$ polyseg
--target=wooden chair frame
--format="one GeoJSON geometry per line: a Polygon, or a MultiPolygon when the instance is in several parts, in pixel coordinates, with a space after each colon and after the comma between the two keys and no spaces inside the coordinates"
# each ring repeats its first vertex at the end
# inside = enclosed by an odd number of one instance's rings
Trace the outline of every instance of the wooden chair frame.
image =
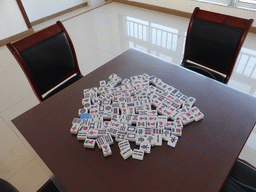
{"type": "Polygon", "coordinates": [[[65,28],[61,22],[57,20],[56,24],[53,25],[31,35],[14,43],[8,43],[7,46],[21,67],[27,78],[28,79],[31,86],[38,99],[42,102],[45,99],[41,96],[68,78],[74,74],[81,75],[81,72],[79,68],[77,59],[74,47],[69,35],[68,34],[65,28]],[[46,39],[51,37],[56,34],[61,33],[59,32],[64,32],[67,38],[71,48],[73,55],[75,63],[75,69],[73,70],[63,77],[56,83],[50,86],[45,90],[44,90],[42,94],[40,92],[31,73],[27,67],[24,61],[19,53],[20,52],[46,39]]]}
{"type": "Polygon", "coordinates": [[[226,84],[230,78],[232,72],[237,58],[243,43],[250,28],[253,22],[253,19],[248,19],[250,20],[240,18],[212,12],[208,11],[202,10],[201,11],[199,7],[196,7],[191,17],[187,32],[187,36],[185,46],[185,50],[183,59],[182,63],[183,63],[187,60],[189,60],[206,67],[210,69],[221,73],[225,75],[226,75],[226,77],[224,83],[226,84]],[[219,69],[206,64],[194,59],[188,57],[187,53],[188,51],[188,43],[190,35],[191,28],[194,20],[194,18],[198,18],[218,23],[224,24],[235,27],[244,29],[243,33],[241,37],[235,52],[230,68],[228,71],[220,70],[219,69]]]}

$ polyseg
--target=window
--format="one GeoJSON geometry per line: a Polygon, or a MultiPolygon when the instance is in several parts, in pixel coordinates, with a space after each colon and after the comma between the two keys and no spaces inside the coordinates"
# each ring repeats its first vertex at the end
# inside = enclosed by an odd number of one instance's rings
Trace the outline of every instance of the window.
{"type": "Polygon", "coordinates": [[[252,10],[256,11],[256,0],[197,0],[195,1],[206,2],[216,4],[227,6],[230,6],[240,8],[252,10]]]}

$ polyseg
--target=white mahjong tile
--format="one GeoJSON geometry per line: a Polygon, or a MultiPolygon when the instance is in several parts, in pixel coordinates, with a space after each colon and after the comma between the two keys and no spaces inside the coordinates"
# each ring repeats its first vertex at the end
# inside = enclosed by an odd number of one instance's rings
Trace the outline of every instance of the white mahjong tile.
{"type": "Polygon", "coordinates": [[[128,115],[129,113],[127,108],[122,108],[121,110],[121,114],[124,115],[128,115]]]}
{"type": "Polygon", "coordinates": [[[107,81],[103,80],[99,82],[100,86],[101,87],[105,87],[106,86],[106,82],[107,81]]]}
{"type": "Polygon", "coordinates": [[[158,134],[154,136],[154,146],[162,146],[162,135],[161,135],[158,134]]]}
{"type": "Polygon", "coordinates": [[[152,134],[157,135],[157,134],[162,135],[163,133],[163,129],[157,128],[152,128],[152,134]]]}
{"type": "Polygon", "coordinates": [[[147,142],[149,142],[150,143],[153,148],[154,146],[154,142],[155,144],[154,139],[155,137],[152,135],[148,135],[147,138],[147,142]]]}
{"type": "Polygon", "coordinates": [[[99,110],[97,109],[91,109],[90,112],[91,115],[96,114],[98,114],[99,110]]]}
{"type": "Polygon", "coordinates": [[[104,113],[104,106],[103,105],[99,105],[99,112],[100,114],[104,113]]]}
{"type": "Polygon", "coordinates": [[[138,134],[136,140],[136,145],[140,145],[142,142],[146,141],[147,137],[142,136],[138,136],[138,134]]]}
{"type": "Polygon", "coordinates": [[[113,122],[111,125],[112,128],[119,130],[121,126],[121,123],[117,122],[113,122]]]}
{"type": "Polygon", "coordinates": [[[111,127],[111,121],[104,121],[103,126],[103,128],[107,129],[111,127]]]}
{"type": "Polygon", "coordinates": [[[193,122],[195,120],[195,116],[190,112],[189,112],[185,113],[185,114],[189,120],[189,122],[193,122]]]}
{"type": "Polygon", "coordinates": [[[118,75],[114,73],[113,73],[109,76],[109,80],[111,80],[117,77],[118,77],[118,75]]]}
{"type": "Polygon", "coordinates": [[[80,131],[87,132],[88,132],[89,128],[89,126],[85,125],[80,125],[79,129],[79,133],[80,131]]]}
{"type": "Polygon", "coordinates": [[[126,114],[130,116],[135,114],[135,108],[133,107],[127,107],[128,113],[126,114]]]}
{"type": "Polygon", "coordinates": [[[143,128],[137,128],[137,136],[144,136],[145,134],[145,129],[143,128]]]}
{"type": "Polygon", "coordinates": [[[110,105],[105,105],[104,108],[104,113],[111,113],[112,111],[112,106],[110,105]]]}
{"type": "Polygon", "coordinates": [[[130,147],[127,147],[120,152],[120,153],[124,160],[125,160],[132,156],[132,151],[130,147]]]}
{"type": "Polygon", "coordinates": [[[80,119],[82,120],[81,123],[82,126],[88,126],[89,124],[89,119],[80,119]]]}
{"type": "Polygon", "coordinates": [[[80,116],[82,114],[88,113],[88,109],[82,108],[84,109],[79,109],[78,114],[80,116]]]}
{"type": "Polygon", "coordinates": [[[136,134],[137,133],[127,133],[127,140],[131,142],[135,142],[137,137],[136,134]]]}
{"type": "Polygon", "coordinates": [[[137,128],[145,128],[147,125],[147,121],[139,120],[139,122],[138,120],[136,124],[137,128]]]}
{"type": "Polygon", "coordinates": [[[157,116],[149,116],[148,119],[148,121],[157,121],[158,120],[157,116]]]}
{"type": "Polygon", "coordinates": [[[105,99],[104,98],[101,102],[102,105],[111,105],[111,100],[105,99]]]}
{"type": "Polygon", "coordinates": [[[200,111],[196,113],[195,116],[195,121],[198,121],[204,118],[204,114],[200,111]]]}
{"type": "Polygon", "coordinates": [[[150,76],[147,74],[145,73],[142,75],[143,79],[149,79],[150,76]]]}
{"type": "Polygon", "coordinates": [[[85,131],[79,131],[77,135],[77,139],[79,140],[83,140],[87,139],[87,133],[89,132],[85,131]]]}
{"type": "Polygon", "coordinates": [[[193,103],[189,103],[185,102],[186,103],[183,103],[182,107],[184,108],[188,108],[189,109],[193,107],[193,103]]]}
{"type": "Polygon", "coordinates": [[[174,135],[171,135],[168,141],[167,145],[171,147],[175,148],[176,145],[178,140],[178,137],[174,135]]]}
{"type": "Polygon", "coordinates": [[[194,107],[189,109],[189,113],[190,112],[194,115],[199,112],[201,111],[195,106],[194,107]]]}
{"type": "Polygon", "coordinates": [[[171,114],[170,116],[169,114],[169,118],[173,120],[175,120],[179,118],[180,114],[175,110],[176,111],[172,111],[171,114]]]}
{"type": "Polygon", "coordinates": [[[109,128],[107,132],[109,134],[114,137],[116,137],[118,130],[113,128],[109,128]]]}
{"type": "Polygon", "coordinates": [[[148,111],[146,110],[139,110],[139,115],[146,115],[147,116],[148,115],[148,111]]]}
{"type": "Polygon", "coordinates": [[[93,129],[89,129],[88,131],[87,138],[91,139],[96,138],[97,138],[98,132],[98,130],[93,129]]]}
{"type": "Polygon", "coordinates": [[[178,136],[182,136],[182,129],[180,128],[172,128],[171,131],[172,133],[170,134],[178,136]]]}
{"type": "Polygon", "coordinates": [[[143,141],[140,145],[140,150],[144,150],[145,153],[150,154],[151,150],[151,144],[146,141],[144,143],[143,141]]]}
{"type": "Polygon", "coordinates": [[[157,116],[158,115],[157,110],[152,110],[148,111],[148,116],[157,116]]]}
{"type": "Polygon", "coordinates": [[[189,103],[194,104],[196,101],[196,99],[192,97],[188,97],[186,101],[186,103],[189,103]]]}
{"type": "Polygon", "coordinates": [[[168,141],[169,137],[170,137],[171,131],[169,130],[164,130],[163,133],[162,139],[166,141],[168,141]]]}
{"type": "Polygon", "coordinates": [[[117,133],[116,137],[115,138],[116,141],[119,142],[123,141],[123,140],[127,139],[127,135],[124,133],[117,133]]]}
{"type": "Polygon", "coordinates": [[[158,121],[157,124],[157,128],[164,129],[165,127],[165,123],[167,122],[163,121],[158,121]]]}
{"type": "Polygon", "coordinates": [[[103,136],[106,141],[109,145],[113,144],[114,142],[110,134],[106,134],[108,135],[103,136]]]}
{"type": "Polygon", "coordinates": [[[70,131],[71,134],[77,134],[79,130],[80,126],[80,123],[74,123],[71,128],[70,131]]]}
{"type": "Polygon", "coordinates": [[[127,129],[127,133],[136,133],[136,127],[132,126],[128,126],[127,129]]]}
{"type": "Polygon", "coordinates": [[[96,123],[97,122],[90,121],[93,119],[90,119],[89,126],[88,124],[90,130],[91,129],[95,129],[96,123]]]}
{"type": "Polygon", "coordinates": [[[95,146],[96,141],[93,139],[86,139],[84,143],[84,147],[87,148],[94,148],[95,146]]]}
{"type": "Polygon", "coordinates": [[[183,124],[181,120],[174,120],[173,122],[175,123],[175,127],[178,128],[183,128],[183,124]]]}
{"type": "Polygon", "coordinates": [[[186,125],[192,121],[184,114],[182,115],[180,115],[179,118],[182,122],[183,125],[186,125]]]}
{"type": "Polygon", "coordinates": [[[145,130],[145,132],[144,136],[145,134],[145,136],[153,134],[152,133],[152,129],[148,127],[143,129],[145,130]]]}
{"type": "Polygon", "coordinates": [[[96,142],[99,148],[100,150],[104,144],[108,144],[107,143],[104,137],[100,137],[96,139],[96,142]]]}
{"type": "Polygon", "coordinates": [[[144,156],[144,150],[136,149],[134,149],[132,154],[132,158],[135,159],[139,160],[143,160],[144,156]]]}
{"type": "Polygon", "coordinates": [[[102,94],[106,89],[105,87],[99,87],[97,92],[98,94],[102,94]]]}
{"type": "Polygon", "coordinates": [[[155,121],[147,121],[147,127],[150,128],[156,128],[157,126],[157,122],[155,121]]]}
{"type": "Polygon", "coordinates": [[[102,129],[98,130],[98,137],[105,136],[107,133],[107,129],[102,129]]]}
{"type": "Polygon", "coordinates": [[[176,128],[174,127],[176,126],[174,121],[167,121],[167,122],[165,126],[166,129],[176,128]]]}
{"type": "Polygon", "coordinates": [[[112,155],[112,152],[109,144],[106,144],[102,145],[102,150],[104,157],[106,157],[112,155]]]}
{"type": "Polygon", "coordinates": [[[180,114],[184,114],[189,112],[190,111],[186,108],[181,108],[177,110],[180,114]]]}
{"type": "Polygon", "coordinates": [[[79,124],[83,121],[79,118],[74,118],[72,122],[72,124],[78,123],[79,124]]]}
{"type": "Polygon", "coordinates": [[[120,150],[122,150],[126,148],[126,147],[130,147],[130,144],[128,140],[124,140],[118,143],[118,145],[120,150]]]}

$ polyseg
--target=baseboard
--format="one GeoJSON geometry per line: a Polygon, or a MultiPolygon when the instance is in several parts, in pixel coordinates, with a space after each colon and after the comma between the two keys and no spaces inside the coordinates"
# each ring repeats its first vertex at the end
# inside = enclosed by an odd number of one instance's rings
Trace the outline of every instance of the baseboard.
{"type": "Polygon", "coordinates": [[[83,3],[79,5],[73,7],[62,11],[51,15],[35,21],[31,22],[31,25],[34,26],[38,24],[40,24],[44,22],[54,18],[70,12],[83,7],[88,6],[88,3],[86,2],[84,3],[83,3]]]}
{"type": "MultiPolygon", "coordinates": [[[[160,12],[169,14],[178,16],[187,18],[191,18],[192,13],[185,12],[168,8],[161,7],[159,6],[151,5],[143,3],[137,2],[126,0],[112,0],[112,2],[116,2],[121,3],[138,7],[143,8],[160,12]]],[[[249,31],[249,32],[254,33],[256,34],[256,27],[251,27],[249,31]]]]}
{"type": "Polygon", "coordinates": [[[8,43],[10,43],[16,41],[20,39],[22,39],[34,33],[34,29],[32,28],[30,29],[29,29],[25,31],[20,33],[7,38],[2,40],[0,40],[0,47],[1,47],[7,44],[8,43]]]}

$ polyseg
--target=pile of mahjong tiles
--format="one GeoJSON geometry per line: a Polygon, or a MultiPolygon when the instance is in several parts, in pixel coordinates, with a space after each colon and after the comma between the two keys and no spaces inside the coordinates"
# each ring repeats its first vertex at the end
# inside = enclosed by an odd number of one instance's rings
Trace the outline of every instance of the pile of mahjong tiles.
{"type": "Polygon", "coordinates": [[[77,140],[84,140],[84,148],[95,148],[96,143],[103,153],[104,157],[108,156],[112,154],[111,147],[115,140],[118,144],[121,156],[125,159],[131,157],[142,161],[145,153],[149,154],[153,146],[162,146],[162,140],[167,141],[167,145],[174,149],[179,138],[182,134],[182,127],[193,121],[199,121],[204,117],[203,113],[194,105],[196,99],[183,94],[177,89],[165,83],[160,79],[154,76],[150,76],[146,74],[131,77],[123,80],[116,74],[110,74],[108,83],[104,80],[99,82],[100,86],[84,90],[84,97],[82,101],[83,108],[78,111],[79,118],[73,120],[70,132],[77,135],[77,140]],[[130,142],[135,142],[139,149],[131,149],[130,142]]]}

